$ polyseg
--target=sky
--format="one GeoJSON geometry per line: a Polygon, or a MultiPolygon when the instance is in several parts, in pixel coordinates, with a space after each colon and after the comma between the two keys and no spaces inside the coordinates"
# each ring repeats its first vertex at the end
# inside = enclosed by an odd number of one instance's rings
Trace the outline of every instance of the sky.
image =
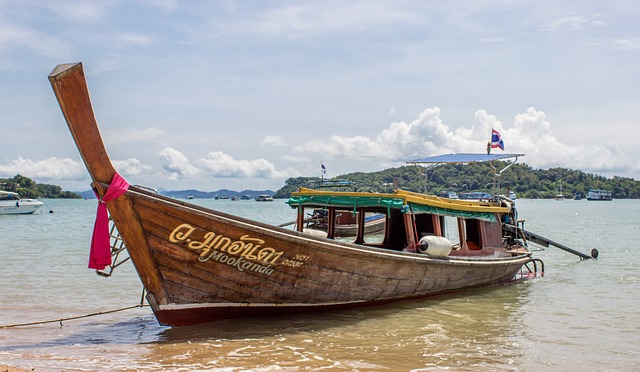
{"type": "Polygon", "coordinates": [[[501,134],[506,152],[526,154],[520,161],[534,168],[571,168],[608,177],[619,176],[640,179],[640,2],[591,0],[483,1],[358,1],[212,1],[144,0],[60,1],[0,0],[0,177],[27,176],[39,183],[55,184],[72,191],[88,190],[91,181],[67,128],[46,76],[60,63],[83,62],[95,113],[109,154],[116,169],[129,182],[159,189],[239,190],[278,190],[289,177],[319,177],[324,163],[327,179],[351,172],[370,172],[401,166],[414,159],[454,152],[484,152],[493,128],[501,134]]]}

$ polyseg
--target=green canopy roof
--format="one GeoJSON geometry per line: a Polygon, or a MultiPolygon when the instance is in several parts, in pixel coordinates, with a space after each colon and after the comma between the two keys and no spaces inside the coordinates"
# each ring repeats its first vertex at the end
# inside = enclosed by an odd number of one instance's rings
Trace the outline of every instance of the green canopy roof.
{"type": "Polygon", "coordinates": [[[399,209],[403,212],[424,213],[456,217],[473,218],[491,222],[497,221],[495,212],[483,210],[470,210],[469,204],[453,203],[436,199],[431,203],[429,198],[421,199],[410,194],[390,194],[343,192],[328,192],[324,193],[312,190],[293,193],[287,202],[293,209],[302,206],[315,208],[344,207],[355,211],[359,208],[368,207],[384,207],[388,214],[391,209],[399,209]]]}

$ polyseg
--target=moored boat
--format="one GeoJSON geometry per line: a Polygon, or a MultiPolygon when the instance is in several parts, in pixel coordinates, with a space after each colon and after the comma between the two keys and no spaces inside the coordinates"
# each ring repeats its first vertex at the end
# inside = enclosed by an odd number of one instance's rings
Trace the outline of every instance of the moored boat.
{"type": "Polygon", "coordinates": [[[100,198],[99,209],[89,266],[101,272],[118,264],[111,262],[111,254],[119,254],[122,249],[110,246],[106,216],[108,212],[147,292],[146,298],[159,323],[172,326],[204,323],[233,317],[277,315],[382,304],[394,301],[420,298],[512,281],[521,272],[537,273],[541,264],[526,247],[513,203],[497,197],[489,201],[451,200],[400,190],[390,193],[335,192],[305,189],[292,193],[288,203],[297,213],[297,223],[293,231],[161,196],[145,188],[129,185],[114,169],[102,142],[91,104],[81,63],[56,66],[49,78],[72,135],[93,180],[92,186],[100,198]],[[327,208],[330,217],[343,210],[355,211],[361,223],[353,241],[334,240],[335,226],[329,217],[326,238],[303,233],[306,208],[312,209],[327,208]],[[369,212],[385,215],[384,235],[373,237],[365,234],[363,220],[369,212]]]}
{"type": "Polygon", "coordinates": [[[457,199],[459,198],[457,193],[453,191],[443,191],[441,192],[440,192],[439,196],[442,197],[450,199],[457,199]]]}
{"type": "Polygon", "coordinates": [[[563,182],[559,181],[557,186],[556,187],[556,192],[554,196],[554,199],[558,201],[562,201],[565,200],[565,196],[564,196],[562,187],[562,183],[563,182]]]}
{"type": "Polygon", "coordinates": [[[472,200],[483,201],[487,201],[492,199],[492,195],[491,194],[487,192],[474,191],[472,192],[463,192],[458,194],[458,198],[462,200],[472,200]]]}
{"type": "Polygon", "coordinates": [[[607,190],[594,189],[590,189],[587,194],[587,200],[592,201],[610,201],[613,199],[611,191],[607,190]]]}
{"type": "Polygon", "coordinates": [[[0,215],[30,214],[40,211],[44,205],[42,201],[26,198],[24,199],[20,197],[18,193],[8,191],[0,190],[0,215]]]}
{"type": "Polygon", "coordinates": [[[272,201],[274,200],[272,196],[267,194],[262,194],[264,195],[257,195],[255,198],[256,201],[272,201]]]}

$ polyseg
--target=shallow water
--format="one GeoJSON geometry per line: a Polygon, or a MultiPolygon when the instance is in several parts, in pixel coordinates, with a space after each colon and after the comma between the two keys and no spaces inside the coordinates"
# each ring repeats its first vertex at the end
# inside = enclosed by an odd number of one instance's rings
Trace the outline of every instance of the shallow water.
{"type": "MultiPolygon", "coordinates": [[[[545,277],[427,300],[409,301],[373,308],[275,318],[229,320],[202,326],[170,328],[158,325],[148,306],[61,322],[57,319],[105,312],[140,304],[142,286],[131,265],[126,263],[109,278],[100,277],[87,268],[88,249],[95,213],[96,200],[46,200],[47,205],[56,212],[25,216],[0,216],[0,238],[3,254],[0,269],[0,325],[55,320],[51,323],[11,328],[0,328],[0,364],[48,370],[224,370],[381,370],[539,370],[640,370],[640,282],[637,268],[640,261],[634,253],[640,224],[640,201],[616,200],[611,202],[518,200],[519,216],[526,219],[526,228],[584,252],[596,247],[601,252],[598,260],[581,261],[572,254],[551,247],[535,254],[547,264],[545,277]]],[[[222,200],[194,200],[198,204],[276,224],[292,221],[295,213],[280,200],[270,203],[222,200]]]]}

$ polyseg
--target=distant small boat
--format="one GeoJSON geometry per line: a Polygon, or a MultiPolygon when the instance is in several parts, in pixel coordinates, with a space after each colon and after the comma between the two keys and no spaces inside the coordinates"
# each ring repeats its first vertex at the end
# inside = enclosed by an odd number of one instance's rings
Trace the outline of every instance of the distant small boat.
{"type": "Polygon", "coordinates": [[[560,201],[565,200],[565,196],[563,194],[562,188],[562,184],[563,183],[559,182],[559,186],[557,186],[556,191],[556,193],[554,197],[555,200],[560,201]]]}
{"type": "Polygon", "coordinates": [[[458,198],[462,200],[478,200],[487,201],[492,199],[492,195],[487,192],[466,192],[458,194],[458,198]]]}
{"type": "Polygon", "coordinates": [[[185,198],[188,199],[194,199],[194,196],[189,195],[185,198]]]}
{"type": "Polygon", "coordinates": [[[439,196],[442,197],[450,199],[458,199],[458,196],[456,192],[450,191],[443,191],[441,192],[440,192],[439,196]]]}
{"type": "Polygon", "coordinates": [[[578,192],[574,194],[574,200],[581,200],[581,194],[582,193],[578,192]]]}
{"type": "Polygon", "coordinates": [[[590,191],[589,189],[587,196],[587,200],[594,201],[611,201],[612,199],[612,195],[611,191],[606,190],[592,189],[590,191]]]}
{"type": "Polygon", "coordinates": [[[40,210],[44,205],[44,203],[38,200],[30,199],[21,199],[18,193],[6,191],[0,191],[0,215],[28,214],[32,214],[40,210]]]}
{"type": "MultiPolygon", "coordinates": [[[[511,200],[514,201],[517,199],[517,196],[515,192],[511,191],[510,190],[506,196],[511,200]]],[[[503,196],[505,195],[500,195],[503,196]]]]}
{"type": "Polygon", "coordinates": [[[240,199],[243,200],[249,200],[251,199],[250,195],[245,194],[241,196],[240,199]]]}
{"type": "Polygon", "coordinates": [[[255,197],[256,202],[257,201],[272,201],[274,200],[272,196],[270,195],[259,195],[255,197]]]}

